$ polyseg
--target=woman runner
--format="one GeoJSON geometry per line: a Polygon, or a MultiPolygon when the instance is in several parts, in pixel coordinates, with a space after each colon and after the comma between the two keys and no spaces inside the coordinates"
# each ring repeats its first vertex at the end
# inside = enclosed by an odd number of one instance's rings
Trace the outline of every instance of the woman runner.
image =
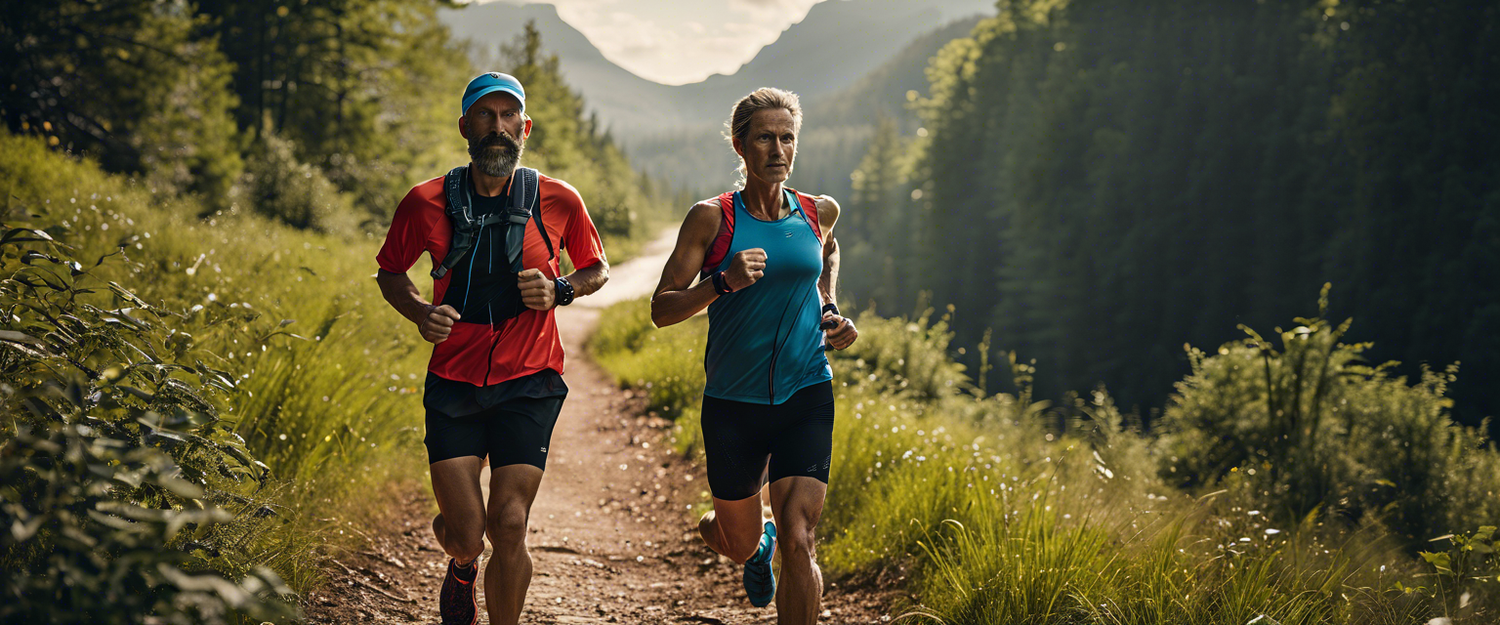
{"type": "Polygon", "coordinates": [[[814,556],[815,531],[825,499],[831,458],[834,400],[825,346],[844,350],[857,339],[857,328],[834,305],[840,253],[831,234],[840,210],[832,197],[807,195],[784,186],[792,171],[802,113],[796,94],[764,87],[738,100],[729,123],[729,140],[742,161],[743,189],[695,204],[687,215],[652,301],[652,320],[659,328],[677,323],[707,308],[709,319],[702,426],[713,507],[699,522],[700,535],[711,549],[744,565],[744,585],[751,604],[761,608],[775,599],[782,624],[812,624],[821,610],[822,578],[814,556]],[[770,564],[779,539],[783,554],[779,589],[770,564]],[[773,521],[764,521],[759,492],[768,483],[773,521]]]}

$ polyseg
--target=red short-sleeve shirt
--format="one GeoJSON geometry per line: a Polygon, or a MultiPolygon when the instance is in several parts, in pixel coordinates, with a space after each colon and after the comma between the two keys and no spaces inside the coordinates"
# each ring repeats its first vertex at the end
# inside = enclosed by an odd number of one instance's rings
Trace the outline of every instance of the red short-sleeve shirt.
{"type": "MultiPolygon", "coordinates": [[[[553,310],[537,311],[528,309],[492,329],[488,324],[456,323],[447,340],[434,346],[428,370],[443,378],[484,387],[549,369],[563,373],[564,357],[553,310]]],[[[441,176],[416,185],[400,203],[377,259],[381,269],[393,273],[406,273],[425,252],[431,260],[428,270],[438,265],[447,254],[453,233],[441,176]]],[[[606,261],[602,243],[577,190],[561,180],[540,176],[540,217],[555,247],[567,251],[576,269],[606,261]]],[[[529,225],[524,235],[522,263],[525,268],[540,268],[549,279],[559,277],[559,259],[549,259],[547,246],[533,225],[529,225]]],[[[441,301],[453,272],[435,281],[433,301],[441,301]]]]}

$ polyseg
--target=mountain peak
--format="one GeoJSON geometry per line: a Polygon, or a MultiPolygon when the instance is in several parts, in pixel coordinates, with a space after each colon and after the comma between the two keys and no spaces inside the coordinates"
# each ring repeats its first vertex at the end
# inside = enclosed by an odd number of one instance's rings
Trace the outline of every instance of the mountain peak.
{"type": "Polygon", "coordinates": [[[640,78],[609,61],[582,33],[562,19],[552,4],[518,4],[510,0],[499,1],[439,12],[455,35],[473,40],[477,54],[491,59],[498,45],[513,40],[527,20],[534,20],[542,35],[543,49],[560,57],[562,72],[571,86],[583,95],[586,104],[625,139],[691,124],[718,123],[721,112],[739,97],[761,86],[776,86],[797,92],[805,101],[838,92],[889,59],[913,39],[955,18],[993,10],[992,0],[938,0],[916,3],[906,0],[829,0],[813,5],[801,21],[788,27],[775,42],[763,48],[734,74],[716,74],[700,82],[670,87],[640,78]]]}

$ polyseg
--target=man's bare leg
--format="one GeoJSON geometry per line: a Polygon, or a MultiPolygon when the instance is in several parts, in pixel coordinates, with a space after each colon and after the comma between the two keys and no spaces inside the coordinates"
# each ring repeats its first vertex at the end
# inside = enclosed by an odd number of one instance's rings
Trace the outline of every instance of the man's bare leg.
{"type": "Polygon", "coordinates": [[[433,531],[442,549],[461,565],[467,565],[482,554],[484,548],[485,512],[483,496],[479,479],[484,459],[476,456],[464,456],[440,461],[429,465],[433,488],[440,512],[433,520],[433,531]]]}
{"type": "Polygon", "coordinates": [[[543,476],[543,469],[527,464],[513,464],[492,469],[488,507],[486,512],[485,525],[493,550],[485,571],[486,604],[491,625],[517,625],[522,610],[533,571],[532,561],[526,548],[529,514],[543,476]]]}
{"type": "Polygon", "coordinates": [[[820,519],[828,486],[814,477],[794,476],[780,479],[770,485],[771,507],[777,525],[779,546],[781,554],[781,567],[776,594],[778,621],[781,625],[814,625],[821,610],[821,600],[823,589],[821,571],[815,560],[815,528],[820,519]]]}

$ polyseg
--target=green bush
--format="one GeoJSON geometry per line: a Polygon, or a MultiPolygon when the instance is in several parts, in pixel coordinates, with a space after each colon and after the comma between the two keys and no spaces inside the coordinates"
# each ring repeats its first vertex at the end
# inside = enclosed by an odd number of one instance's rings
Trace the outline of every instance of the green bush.
{"type": "Polygon", "coordinates": [[[5,445],[0,450],[0,560],[3,564],[5,597],[0,613],[4,621],[134,623],[149,615],[169,623],[224,622],[235,612],[262,619],[291,615],[281,596],[289,592],[276,574],[235,552],[236,543],[275,521],[275,512],[256,498],[268,472],[221,417],[210,397],[236,387],[228,373],[203,364],[188,335],[169,325],[185,315],[148,304],[124,286],[91,273],[109,257],[82,263],[43,229],[0,227],[0,310],[0,401],[7,418],[0,428],[5,445]]]}
{"type": "Polygon", "coordinates": [[[372,279],[379,242],[374,236],[334,237],[296,229],[253,214],[211,214],[204,220],[201,205],[160,194],[48,150],[42,142],[0,134],[0,187],[10,194],[5,206],[13,217],[29,215],[52,236],[67,243],[86,266],[105,253],[117,256],[90,271],[98,278],[131,285],[136,296],[160,309],[173,311],[173,349],[182,348],[205,366],[227,373],[237,391],[204,396],[214,406],[223,426],[244,439],[245,448],[272,471],[247,510],[276,512],[267,518],[241,513],[223,529],[243,532],[233,548],[212,559],[212,567],[235,579],[257,564],[271,568],[298,594],[319,586],[328,556],[352,545],[356,535],[343,525],[380,512],[384,501],[367,495],[397,481],[425,481],[426,461],[421,449],[420,375],[431,352],[412,325],[385,306],[372,279]]]}
{"type": "Polygon", "coordinates": [[[248,162],[243,176],[238,199],[256,213],[278,220],[295,228],[346,235],[353,233],[357,225],[350,199],[342,195],[334,184],[316,166],[298,161],[294,144],[270,131],[262,132],[261,140],[248,162]]]}
{"type": "MultiPolygon", "coordinates": [[[[212,504],[204,489],[180,477],[186,467],[129,432],[86,416],[78,422],[52,422],[41,432],[20,425],[0,451],[0,521],[10,528],[0,539],[0,562],[4,563],[5,602],[0,607],[0,619],[9,622],[138,623],[147,615],[165,623],[217,623],[234,621],[236,614],[259,620],[291,618],[288,590],[274,572],[257,565],[236,582],[216,572],[197,572],[236,516],[212,504]]],[[[160,440],[184,435],[158,429],[150,434],[160,440]]]]}
{"type": "Polygon", "coordinates": [[[932,310],[928,310],[914,321],[902,318],[886,319],[866,311],[855,320],[861,335],[854,344],[841,352],[829,352],[841,362],[834,369],[837,380],[850,386],[870,385],[891,390],[914,399],[931,400],[969,390],[972,385],[963,365],[949,357],[948,351],[953,335],[947,328],[947,318],[931,321],[932,310]]]}
{"type": "MultiPolygon", "coordinates": [[[[1413,386],[1387,372],[1392,363],[1370,367],[1360,357],[1369,345],[1340,342],[1352,321],[1336,325],[1320,317],[1296,320],[1297,326],[1287,331],[1278,330],[1280,350],[1247,328],[1250,339],[1221,346],[1215,355],[1189,350],[1192,372],[1178,387],[1161,423],[1162,477],[1188,489],[1214,488],[1231,472],[1241,472],[1277,518],[1297,519],[1319,508],[1356,522],[1367,515],[1384,523],[1414,546],[1439,535],[1500,523],[1500,457],[1481,432],[1457,425],[1448,416],[1453,403],[1443,395],[1455,376],[1454,367],[1441,374],[1428,372],[1413,386]]],[[[1320,301],[1320,314],[1327,309],[1327,287],[1320,301]]]]}
{"type": "Polygon", "coordinates": [[[1477,617],[1482,607],[1500,604],[1500,552],[1496,549],[1496,526],[1484,526],[1473,532],[1446,535],[1431,542],[1447,541],[1449,546],[1446,550],[1420,553],[1425,562],[1432,567],[1431,587],[1415,589],[1432,594],[1444,609],[1444,614],[1455,614],[1471,618],[1477,617]]]}

